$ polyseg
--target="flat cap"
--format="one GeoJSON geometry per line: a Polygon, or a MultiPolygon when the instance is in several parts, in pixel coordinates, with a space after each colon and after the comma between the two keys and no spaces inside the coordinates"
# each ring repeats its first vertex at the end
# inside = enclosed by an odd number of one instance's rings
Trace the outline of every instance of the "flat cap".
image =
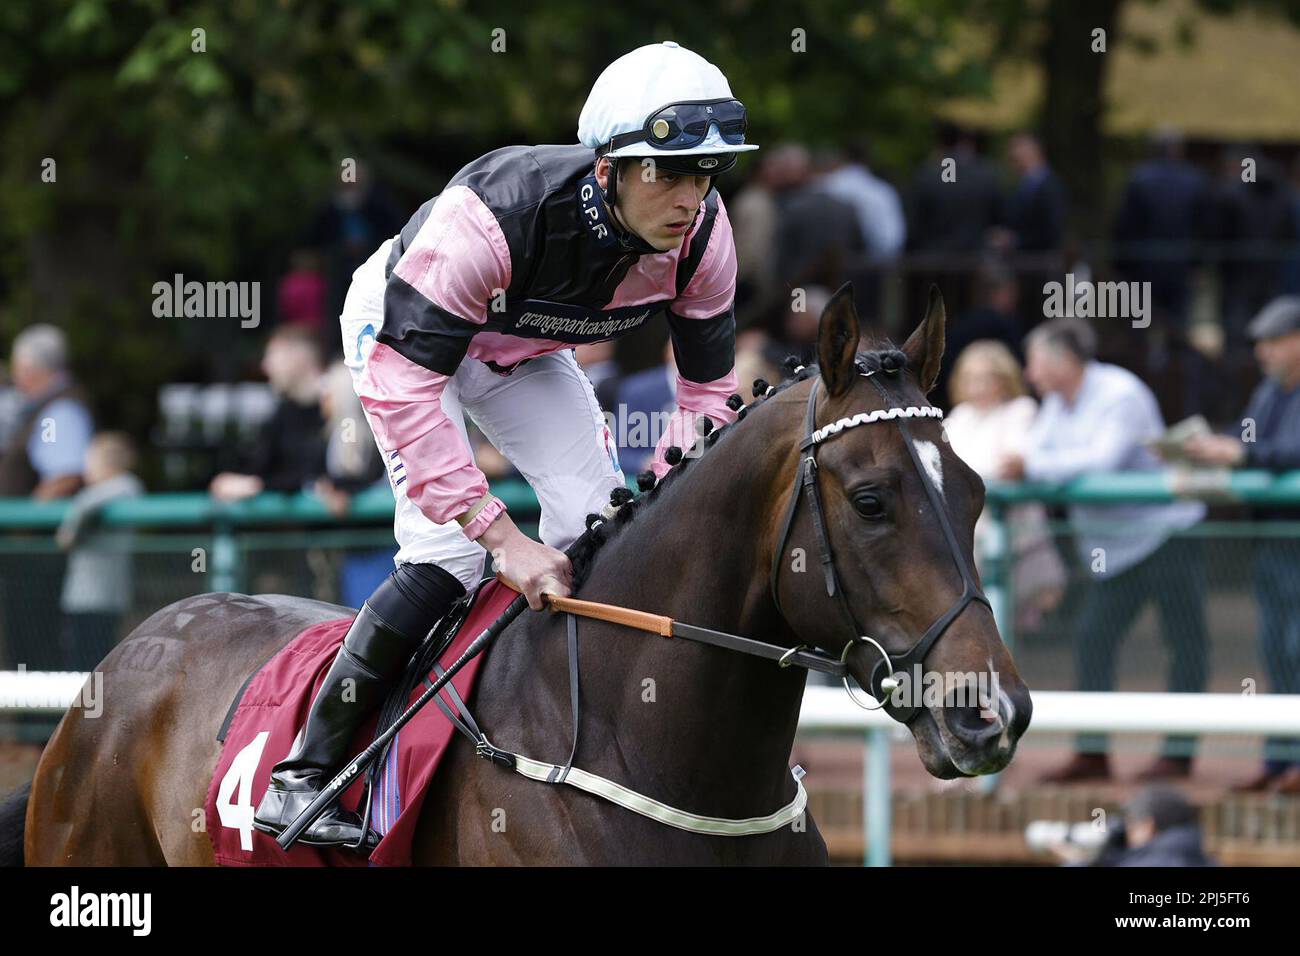
{"type": "Polygon", "coordinates": [[[1278,297],[1269,302],[1248,325],[1246,330],[1251,340],[1257,340],[1277,337],[1296,331],[1300,331],[1300,296],[1288,295],[1278,297]]]}

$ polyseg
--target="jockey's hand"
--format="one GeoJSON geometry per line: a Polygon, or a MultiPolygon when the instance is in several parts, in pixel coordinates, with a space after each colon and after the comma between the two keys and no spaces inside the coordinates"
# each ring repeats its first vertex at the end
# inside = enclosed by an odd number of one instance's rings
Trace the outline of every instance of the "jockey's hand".
{"type": "Polygon", "coordinates": [[[543,593],[564,597],[571,593],[572,581],[572,566],[567,556],[562,552],[533,540],[519,531],[507,513],[502,513],[478,539],[490,552],[495,570],[507,583],[526,596],[531,610],[542,610],[545,606],[542,597],[543,593]]]}

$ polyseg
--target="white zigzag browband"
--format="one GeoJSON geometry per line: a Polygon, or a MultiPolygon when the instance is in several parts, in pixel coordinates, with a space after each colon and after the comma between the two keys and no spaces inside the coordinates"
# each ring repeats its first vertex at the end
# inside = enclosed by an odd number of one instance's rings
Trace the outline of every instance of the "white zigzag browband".
{"type": "Polygon", "coordinates": [[[870,412],[857,414],[851,417],[843,418],[814,431],[811,437],[813,443],[818,443],[838,433],[844,429],[871,423],[902,418],[943,418],[943,410],[932,406],[919,407],[914,406],[883,409],[870,412]]]}

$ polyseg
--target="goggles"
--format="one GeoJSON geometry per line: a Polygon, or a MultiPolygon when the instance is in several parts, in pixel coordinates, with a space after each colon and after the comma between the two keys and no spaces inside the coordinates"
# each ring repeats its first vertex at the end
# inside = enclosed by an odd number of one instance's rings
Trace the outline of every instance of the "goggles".
{"type": "Polygon", "coordinates": [[[716,125],[722,140],[731,145],[743,145],[747,124],[746,109],[741,102],[733,98],[676,102],[658,109],[647,117],[642,129],[614,136],[609,143],[599,149],[596,155],[602,155],[630,144],[643,141],[660,150],[686,149],[701,144],[706,138],[710,125],[716,125]]]}

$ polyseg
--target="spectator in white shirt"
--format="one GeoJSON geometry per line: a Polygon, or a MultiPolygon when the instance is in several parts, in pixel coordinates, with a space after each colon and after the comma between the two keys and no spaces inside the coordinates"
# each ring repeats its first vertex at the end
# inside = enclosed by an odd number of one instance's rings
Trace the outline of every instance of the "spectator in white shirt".
{"type": "MultiPolygon", "coordinates": [[[[962,350],[955,363],[950,388],[956,404],[945,420],[945,432],[954,452],[986,481],[995,481],[1004,456],[1023,452],[1038,406],[1027,393],[1018,360],[1002,342],[979,339],[962,350]]],[[[1009,508],[1006,517],[1011,534],[1012,584],[1018,632],[1037,629],[1042,613],[1051,609],[1060,601],[1066,578],[1065,568],[1047,531],[1045,507],[1032,501],[1009,508]]],[[[981,564],[993,528],[986,512],[977,520],[975,535],[977,563],[981,564]]]]}
{"type": "MultiPolygon", "coordinates": [[[[1168,686],[1174,692],[1203,692],[1207,677],[1207,637],[1204,608],[1204,570],[1197,540],[1176,535],[1204,518],[1205,506],[1197,502],[1148,505],[1072,505],[1069,509],[1079,555],[1090,581],[1073,637],[1079,689],[1105,692],[1114,689],[1117,648],[1149,598],[1156,601],[1162,637],[1169,653],[1168,686]]],[[[1085,320],[1059,317],[1037,327],[1027,338],[1027,378],[1044,399],[1023,455],[1009,455],[1002,465],[1001,478],[1062,482],[1090,473],[1153,470],[1163,466],[1148,444],[1166,430],[1155,397],[1146,385],[1124,368],[1095,361],[1095,334],[1085,320]]],[[[1079,735],[1074,759],[1044,778],[1045,783],[1110,777],[1105,735],[1079,735]]],[[[1137,777],[1145,782],[1189,776],[1194,738],[1168,737],[1161,756],[1137,777]]]]}

